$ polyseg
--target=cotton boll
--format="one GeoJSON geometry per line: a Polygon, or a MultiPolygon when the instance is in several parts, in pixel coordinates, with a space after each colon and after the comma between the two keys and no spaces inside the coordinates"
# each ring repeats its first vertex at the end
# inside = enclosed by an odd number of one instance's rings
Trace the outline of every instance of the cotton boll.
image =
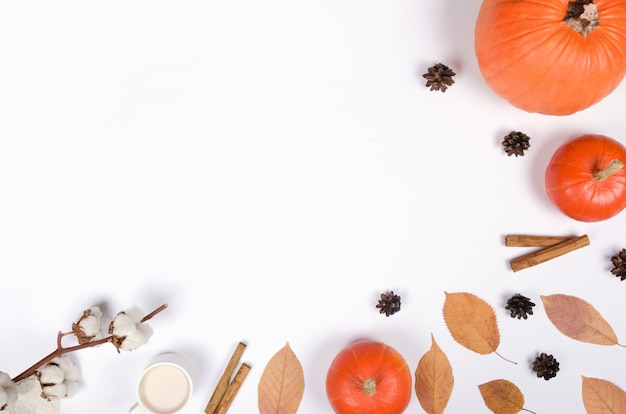
{"type": "Polygon", "coordinates": [[[15,384],[7,373],[0,371],[0,387],[10,386],[14,386],[15,384]]]}
{"type": "Polygon", "coordinates": [[[64,383],[66,387],[66,396],[64,397],[68,398],[76,394],[77,391],[79,387],[78,386],[78,382],[76,381],[71,381],[69,380],[64,383]]]}
{"type": "Polygon", "coordinates": [[[136,330],[136,324],[124,313],[119,313],[112,322],[110,332],[114,335],[122,337],[128,335],[136,330]]]}
{"type": "Polygon", "coordinates": [[[69,357],[65,356],[61,356],[59,357],[55,357],[49,364],[54,364],[58,366],[62,370],[64,374],[64,381],[70,380],[74,380],[74,381],[78,379],[78,367],[69,357]]]}
{"type": "Polygon", "coordinates": [[[42,387],[35,375],[25,379],[16,384],[17,392],[18,395],[17,400],[9,412],[12,414],[60,414],[60,405],[58,399],[54,399],[42,398],[42,387]]]}
{"type": "Polygon", "coordinates": [[[94,316],[90,315],[82,319],[79,324],[85,334],[89,336],[95,336],[99,333],[101,325],[100,323],[101,321],[94,316]]]}
{"type": "Polygon", "coordinates": [[[55,358],[38,371],[39,373],[38,377],[42,387],[42,391],[45,396],[49,398],[64,398],[74,394],[78,386],[78,381],[79,371],[77,365],[67,356],[63,355],[55,358]]]}
{"type": "Polygon", "coordinates": [[[128,318],[136,323],[140,323],[145,315],[145,312],[141,310],[138,306],[134,306],[130,309],[125,311],[125,313],[128,317],[128,318]]]}
{"type": "Polygon", "coordinates": [[[0,408],[1,408],[7,405],[8,401],[8,395],[5,389],[4,388],[0,388],[0,408]]]}
{"type": "Polygon", "coordinates": [[[140,324],[145,314],[139,307],[135,306],[130,309],[125,311],[119,312],[115,318],[112,323],[114,331],[111,333],[121,336],[125,335],[136,330],[136,325],[140,324]]]}
{"type": "Polygon", "coordinates": [[[134,350],[147,343],[153,332],[150,326],[145,324],[136,326],[135,331],[127,335],[121,345],[121,348],[127,350],[134,350]]]}
{"type": "Polygon", "coordinates": [[[0,372],[0,411],[13,406],[18,397],[16,384],[12,380],[6,372],[0,372]]]}
{"type": "Polygon", "coordinates": [[[63,382],[58,384],[50,385],[42,387],[42,391],[45,396],[49,399],[58,399],[63,398],[67,396],[67,387],[63,382]]]}
{"type": "Polygon", "coordinates": [[[76,322],[72,325],[72,330],[78,339],[79,343],[85,343],[102,338],[102,313],[99,307],[94,306],[84,311],[78,318],[76,322]]]}
{"type": "Polygon", "coordinates": [[[143,321],[145,314],[141,309],[136,306],[129,310],[120,312],[110,324],[109,331],[114,337],[113,343],[118,349],[133,350],[147,343],[153,332],[149,325],[143,321]]]}
{"type": "Polygon", "coordinates": [[[41,369],[39,371],[40,374],[39,379],[42,385],[53,384],[58,384],[63,382],[64,378],[64,372],[61,367],[55,364],[50,363],[45,366],[41,369]]]}
{"type": "Polygon", "coordinates": [[[75,361],[64,355],[63,356],[55,357],[49,364],[54,364],[58,366],[63,371],[64,377],[64,382],[71,381],[78,381],[79,371],[78,366],[73,362],[75,361]]]}
{"type": "Polygon", "coordinates": [[[65,379],[66,382],[71,381],[77,382],[79,378],[79,370],[78,366],[72,363],[72,365],[66,370],[64,375],[65,379]]]}
{"type": "Polygon", "coordinates": [[[0,388],[0,411],[2,411],[7,408],[9,407],[9,396],[7,390],[3,388],[0,388]]]}

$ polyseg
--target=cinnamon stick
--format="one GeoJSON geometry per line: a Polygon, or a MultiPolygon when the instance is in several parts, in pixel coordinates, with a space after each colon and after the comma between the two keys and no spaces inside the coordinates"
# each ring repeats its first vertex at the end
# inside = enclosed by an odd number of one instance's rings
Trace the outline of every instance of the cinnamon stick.
{"type": "Polygon", "coordinates": [[[504,241],[505,246],[510,247],[548,247],[566,240],[573,238],[575,236],[548,236],[526,235],[506,235],[504,241]]]}
{"type": "Polygon", "coordinates": [[[575,250],[589,245],[590,243],[589,239],[587,235],[582,235],[584,236],[575,237],[562,241],[558,243],[530,253],[510,260],[510,267],[515,272],[528,268],[555,258],[575,250]]]}
{"type": "Polygon", "coordinates": [[[205,414],[215,414],[218,407],[226,392],[233,373],[239,363],[241,357],[247,346],[244,342],[239,342],[236,348],[231,356],[225,369],[205,409],[205,414]]]}
{"type": "Polygon", "coordinates": [[[249,364],[243,363],[239,368],[232,381],[228,386],[216,410],[215,409],[215,414],[225,414],[236,396],[247,375],[251,368],[249,364]]]}

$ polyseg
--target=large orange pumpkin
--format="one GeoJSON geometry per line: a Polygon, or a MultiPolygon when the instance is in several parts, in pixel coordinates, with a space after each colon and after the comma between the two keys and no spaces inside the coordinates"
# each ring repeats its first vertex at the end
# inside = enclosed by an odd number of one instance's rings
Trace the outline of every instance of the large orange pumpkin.
{"type": "Polygon", "coordinates": [[[400,414],[404,412],[410,401],[412,393],[412,376],[409,368],[405,360],[397,350],[381,342],[368,340],[362,340],[353,343],[342,349],[332,362],[327,374],[326,383],[326,390],[329,401],[336,414],[400,414]]]}
{"type": "Polygon", "coordinates": [[[622,0],[580,0],[569,2],[565,0],[484,0],[479,11],[475,27],[475,50],[480,70],[487,84],[499,95],[515,106],[526,111],[552,115],[568,115],[584,109],[603,99],[619,85],[626,73],[626,2],[622,0]]]}
{"type": "Polygon", "coordinates": [[[612,217],[621,212],[626,206],[626,170],[623,166],[626,162],[626,148],[619,142],[609,137],[595,134],[586,134],[572,139],[561,145],[554,153],[546,169],[545,176],[545,186],[548,197],[564,214],[578,221],[593,222],[604,220],[612,217]]]}

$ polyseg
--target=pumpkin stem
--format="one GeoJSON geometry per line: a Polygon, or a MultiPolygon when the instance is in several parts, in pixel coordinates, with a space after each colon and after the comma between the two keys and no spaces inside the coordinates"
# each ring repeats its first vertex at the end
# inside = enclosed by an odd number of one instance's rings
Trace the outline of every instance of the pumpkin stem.
{"type": "Polygon", "coordinates": [[[568,2],[568,9],[564,21],[568,25],[582,36],[585,37],[598,26],[599,17],[597,7],[593,2],[593,0],[576,0],[568,2]]]}
{"type": "Polygon", "coordinates": [[[376,380],[373,378],[368,378],[363,382],[362,387],[363,393],[367,396],[373,396],[376,392],[376,380]]]}
{"type": "Polygon", "coordinates": [[[595,171],[592,176],[598,181],[602,181],[606,179],[616,172],[623,168],[626,165],[618,159],[614,159],[616,160],[611,161],[607,167],[601,170],[595,171]]]}

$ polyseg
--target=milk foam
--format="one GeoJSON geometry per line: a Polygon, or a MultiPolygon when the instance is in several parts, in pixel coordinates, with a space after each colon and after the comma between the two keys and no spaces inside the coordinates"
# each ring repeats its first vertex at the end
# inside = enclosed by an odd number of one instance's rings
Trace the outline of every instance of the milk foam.
{"type": "Polygon", "coordinates": [[[184,372],[177,367],[172,365],[164,364],[154,366],[145,373],[142,379],[139,391],[142,401],[146,408],[156,414],[168,414],[173,413],[183,408],[189,396],[190,390],[190,385],[187,377],[184,372]]]}

